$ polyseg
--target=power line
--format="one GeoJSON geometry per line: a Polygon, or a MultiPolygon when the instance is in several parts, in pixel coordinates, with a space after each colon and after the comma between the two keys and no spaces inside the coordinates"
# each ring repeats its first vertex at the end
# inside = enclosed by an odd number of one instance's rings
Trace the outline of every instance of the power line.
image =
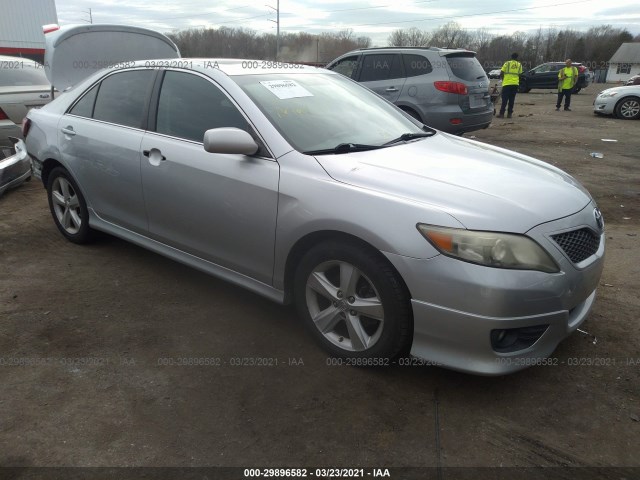
{"type": "Polygon", "coordinates": [[[546,8],[590,2],[594,0],[580,0],[576,1],[539,6],[505,10],[480,13],[461,15],[435,17],[389,22],[383,22],[360,24],[355,24],[350,26],[364,26],[387,25],[403,23],[412,23],[424,21],[447,19],[465,18],[469,17],[490,15],[494,14],[515,12],[535,9],[546,8]]]}

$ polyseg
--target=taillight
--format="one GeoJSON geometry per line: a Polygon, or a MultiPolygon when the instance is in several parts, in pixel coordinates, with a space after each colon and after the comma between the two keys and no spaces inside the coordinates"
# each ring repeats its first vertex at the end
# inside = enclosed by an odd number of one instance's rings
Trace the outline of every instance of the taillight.
{"type": "Polygon", "coordinates": [[[31,120],[26,117],[24,117],[22,121],[22,123],[21,128],[23,137],[26,138],[31,126],[31,120]]]}
{"type": "Polygon", "coordinates": [[[4,111],[0,108],[0,120],[7,120],[8,118],[8,117],[4,111]]]}
{"type": "Polygon", "coordinates": [[[45,35],[54,31],[56,31],[60,29],[59,25],[57,24],[48,24],[41,27],[43,28],[43,32],[45,35]]]}
{"type": "Polygon", "coordinates": [[[581,65],[581,66],[578,67],[579,74],[580,73],[584,73],[587,69],[586,67],[581,65]]]}
{"type": "Polygon", "coordinates": [[[443,81],[435,81],[434,85],[436,89],[444,92],[463,95],[467,95],[468,92],[467,87],[465,84],[459,82],[443,81]]]}

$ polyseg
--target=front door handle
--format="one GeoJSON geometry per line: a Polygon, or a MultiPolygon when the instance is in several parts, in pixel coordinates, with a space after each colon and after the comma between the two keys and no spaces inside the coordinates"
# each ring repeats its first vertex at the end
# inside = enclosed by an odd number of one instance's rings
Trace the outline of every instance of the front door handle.
{"type": "Polygon", "coordinates": [[[160,150],[155,148],[148,150],[143,150],[143,155],[149,158],[149,163],[154,166],[158,166],[161,162],[166,160],[166,157],[162,154],[160,150]]]}
{"type": "Polygon", "coordinates": [[[61,129],[62,133],[69,136],[75,136],[76,134],[72,126],[68,126],[61,129]]]}
{"type": "Polygon", "coordinates": [[[392,86],[393,87],[389,87],[384,91],[389,92],[398,92],[398,89],[397,88],[392,86]]]}

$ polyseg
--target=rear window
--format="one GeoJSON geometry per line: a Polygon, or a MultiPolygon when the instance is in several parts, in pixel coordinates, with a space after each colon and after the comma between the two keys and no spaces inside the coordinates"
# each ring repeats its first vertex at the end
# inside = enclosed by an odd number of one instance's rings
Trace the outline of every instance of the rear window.
{"type": "Polygon", "coordinates": [[[48,86],[49,83],[42,68],[34,68],[31,61],[27,62],[20,60],[15,61],[0,61],[0,87],[21,86],[48,86]]]}
{"type": "Polygon", "coordinates": [[[461,54],[459,55],[450,55],[446,56],[447,62],[454,76],[465,81],[474,81],[484,79],[486,75],[480,64],[473,54],[461,54]]]}

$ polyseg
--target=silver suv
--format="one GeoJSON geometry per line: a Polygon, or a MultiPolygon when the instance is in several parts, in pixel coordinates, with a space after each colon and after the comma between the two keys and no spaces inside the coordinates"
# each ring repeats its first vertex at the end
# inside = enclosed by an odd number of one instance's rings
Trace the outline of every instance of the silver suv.
{"type": "Polygon", "coordinates": [[[493,117],[493,106],[490,99],[488,78],[475,56],[475,52],[459,49],[447,49],[432,47],[388,47],[356,50],[345,54],[328,64],[327,68],[342,74],[368,87],[412,116],[428,125],[450,133],[459,134],[488,127],[493,117]]]}

